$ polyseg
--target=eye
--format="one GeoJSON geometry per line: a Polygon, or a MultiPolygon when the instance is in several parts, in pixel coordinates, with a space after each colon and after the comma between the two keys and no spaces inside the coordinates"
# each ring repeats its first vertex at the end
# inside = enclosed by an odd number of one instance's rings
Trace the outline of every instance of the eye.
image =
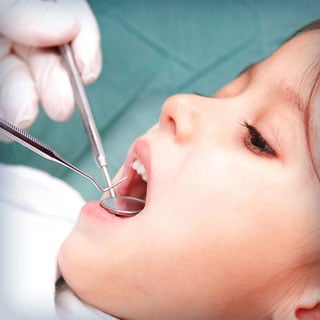
{"type": "Polygon", "coordinates": [[[245,122],[245,123],[241,125],[243,126],[248,130],[248,134],[245,139],[245,143],[248,148],[255,153],[259,155],[264,155],[268,157],[274,157],[276,156],[276,152],[274,150],[269,144],[255,127],[245,122]]]}

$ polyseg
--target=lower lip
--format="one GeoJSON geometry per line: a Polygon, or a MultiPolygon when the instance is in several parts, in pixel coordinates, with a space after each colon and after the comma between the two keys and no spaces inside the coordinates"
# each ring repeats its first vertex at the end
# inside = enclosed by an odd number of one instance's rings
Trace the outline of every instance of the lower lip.
{"type": "Polygon", "coordinates": [[[82,214],[92,219],[100,221],[103,223],[108,222],[115,222],[125,219],[123,218],[112,214],[105,209],[100,205],[99,201],[91,201],[84,205],[82,209],[81,210],[81,214],[82,214]]]}

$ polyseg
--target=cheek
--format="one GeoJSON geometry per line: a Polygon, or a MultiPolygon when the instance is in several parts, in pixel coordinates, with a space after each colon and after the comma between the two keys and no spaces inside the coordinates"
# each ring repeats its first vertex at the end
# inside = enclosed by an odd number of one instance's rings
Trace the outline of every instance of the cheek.
{"type": "MultiPolygon", "coordinates": [[[[249,164],[245,165],[234,159],[228,163],[226,158],[220,159],[216,153],[214,161],[203,170],[203,158],[200,164],[182,168],[185,174],[177,176],[167,193],[167,198],[163,197],[162,202],[166,206],[161,206],[162,221],[157,224],[161,230],[165,230],[166,238],[176,244],[175,253],[170,257],[170,261],[176,261],[173,257],[179,257],[183,261],[188,261],[187,265],[195,272],[199,270],[198,281],[207,275],[206,284],[210,283],[214,286],[220,284],[229,279],[237,279],[238,289],[250,279],[251,285],[259,287],[287,265],[295,251],[290,242],[295,239],[295,232],[294,225],[289,227],[288,220],[294,202],[287,202],[288,194],[288,185],[277,178],[279,172],[271,166],[262,165],[255,167],[249,164]],[[168,226],[172,234],[168,236],[168,226]],[[175,190],[180,190],[177,197],[175,190]],[[193,168],[199,168],[196,173],[193,168]],[[181,250],[181,255],[176,254],[181,250]]],[[[169,242],[167,247],[169,251],[174,249],[169,242]]]]}
{"type": "Polygon", "coordinates": [[[150,238],[154,240],[145,249],[146,256],[141,262],[139,269],[142,276],[139,283],[143,283],[146,291],[157,289],[157,299],[169,299],[178,302],[182,305],[192,298],[196,292],[198,304],[210,303],[212,299],[217,302],[227,296],[231,299],[236,299],[242,295],[246,295],[253,288],[260,288],[276,271],[271,263],[279,257],[269,255],[274,248],[266,239],[270,240],[254,222],[254,219],[247,219],[248,214],[245,210],[224,204],[225,210],[207,207],[203,202],[202,207],[190,205],[181,212],[181,205],[172,202],[166,206],[166,212],[162,212],[162,219],[151,221],[148,227],[150,231],[150,238]],[[264,258],[267,253],[268,259],[264,258]]]}

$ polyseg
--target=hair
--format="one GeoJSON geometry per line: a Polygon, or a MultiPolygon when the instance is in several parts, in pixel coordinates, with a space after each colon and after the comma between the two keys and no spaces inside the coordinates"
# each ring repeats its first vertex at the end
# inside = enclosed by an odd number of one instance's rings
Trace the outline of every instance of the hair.
{"type": "Polygon", "coordinates": [[[300,34],[310,31],[318,29],[320,29],[320,19],[318,20],[316,20],[306,25],[299,29],[291,35],[291,37],[287,40],[289,40],[300,34]]]}

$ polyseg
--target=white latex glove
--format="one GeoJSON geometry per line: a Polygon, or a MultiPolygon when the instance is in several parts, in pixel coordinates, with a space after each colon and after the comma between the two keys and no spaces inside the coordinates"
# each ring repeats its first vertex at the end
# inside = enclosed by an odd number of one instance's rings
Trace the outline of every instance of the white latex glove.
{"type": "Polygon", "coordinates": [[[89,84],[97,78],[101,70],[101,59],[100,36],[96,20],[86,0],[58,0],[54,1],[28,0],[0,0],[0,116],[23,129],[28,129],[36,118],[38,114],[38,101],[42,105],[49,117],[56,121],[63,121],[70,117],[74,108],[74,98],[69,79],[57,50],[54,46],[72,41],[72,49],[84,83],[89,84]]]}

